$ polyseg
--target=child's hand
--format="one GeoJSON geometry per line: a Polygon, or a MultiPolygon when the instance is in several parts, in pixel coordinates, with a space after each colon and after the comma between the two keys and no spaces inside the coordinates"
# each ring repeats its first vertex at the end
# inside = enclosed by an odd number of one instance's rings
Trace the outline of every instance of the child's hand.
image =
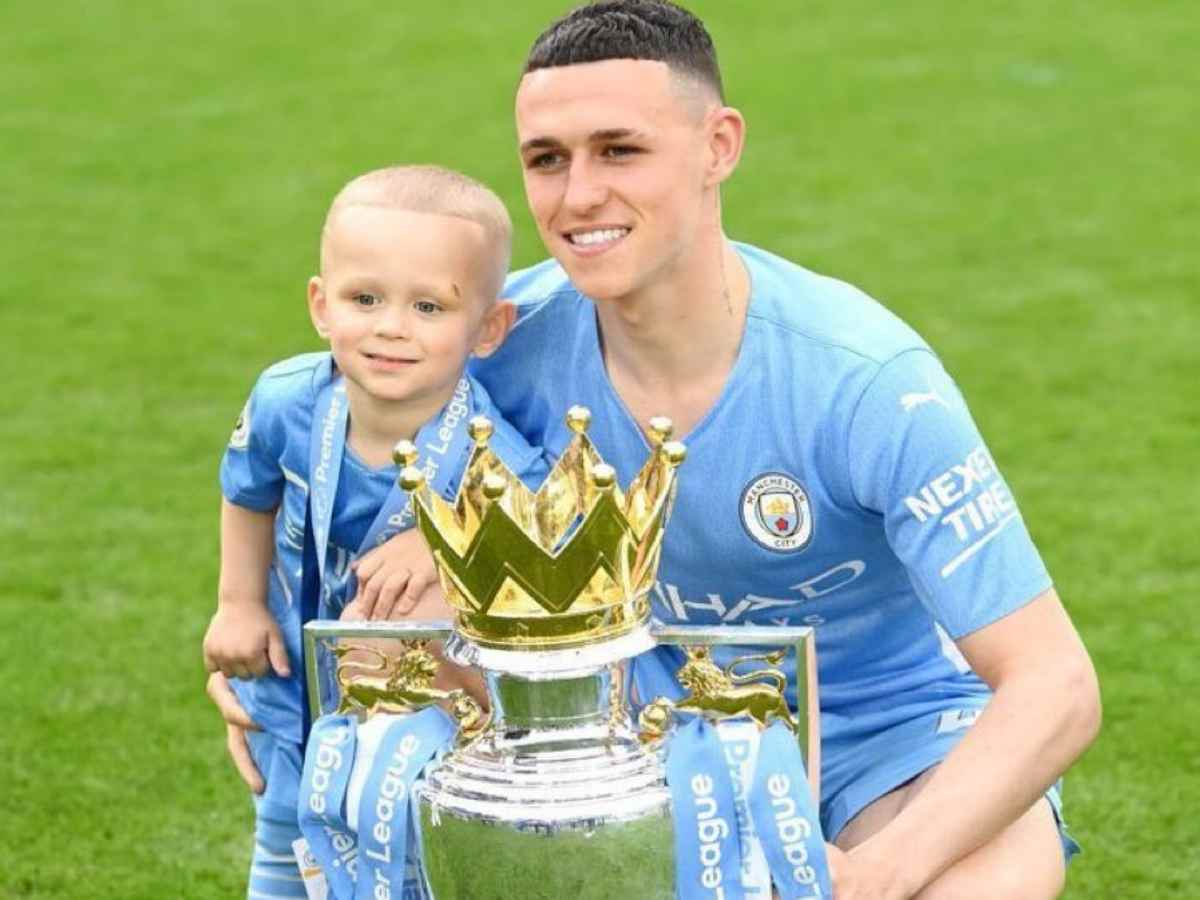
{"type": "Polygon", "coordinates": [[[286,647],[277,623],[268,609],[256,604],[227,604],[220,604],[209,625],[203,644],[204,665],[209,672],[219,672],[228,677],[249,678],[262,677],[272,670],[281,677],[289,677],[291,673],[286,647]]]}
{"type": "Polygon", "coordinates": [[[343,619],[396,620],[410,617],[419,604],[423,607],[427,604],[421,601],[430,587],[437,585],[437,575],[433,559],[426,545],[417,531],[413,529],[395,536],[380,546],[363,555],[353,565],[358,582],[358,593],[343,615],[343,619]]]}
{"type": "Polygon", "coordinates": [[[339,620],[345,622],[355,622],[366,621],[367,617],[363,612],[363,604],[357,595],[352,601],[345,606],[339,616],[339,620]]]}

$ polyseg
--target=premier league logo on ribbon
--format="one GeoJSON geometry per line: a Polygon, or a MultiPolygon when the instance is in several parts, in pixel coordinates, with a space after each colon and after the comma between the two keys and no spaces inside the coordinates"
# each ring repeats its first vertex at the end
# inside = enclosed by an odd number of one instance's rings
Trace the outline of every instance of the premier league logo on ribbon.
{"type": "Polygon", "coordinates": [[[743,492],[741,500],[741,518],[748,534],[758,544],[774,551],[796,551],[804,549],[811,539],[813,528],[811,505],[806,491],[797,480],[783,473],[770,473],[759,476],[749,483],[743,492]]]}

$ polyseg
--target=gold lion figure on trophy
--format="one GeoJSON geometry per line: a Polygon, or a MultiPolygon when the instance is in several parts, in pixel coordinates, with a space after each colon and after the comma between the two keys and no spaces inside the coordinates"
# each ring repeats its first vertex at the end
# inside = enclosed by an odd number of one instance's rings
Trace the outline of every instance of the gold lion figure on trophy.
{"type": "Polygon", "coordinates": [[[722,719],[748,715],[765,728],[775,720],[781,720],[794,734],[799,729],[785,700],[786,677],[776,669],[763,668],[740,674],[733,672],[738,666],[753,660],[762,660],[774,666],[782,660],[786,650],[737,658],[723,670],[711,660],[711,647],[686,647],[688,659],[678,673],[679,682],[692,693],[673,705],[676,710],[703,714],[710,718],[722,719]]]}
{"type": "Polygon", "coordinates": [[[432,686],[438,671],[438,660],[417,642],[401,641],[401,653],[392,655],[376,647],[360,644],[342,645],[332,649],[339,661],[336,677],[341,694],[337,714],[346,714],[362,710],[369,716],[380,712],[397,714],[417,711],[443,700],[450,701],[454,709],[469,713],[465,703],[474,704],[461,688],[445,691],[432,686]],[[375,659],[362,659],[364,653],[375,659]]]}

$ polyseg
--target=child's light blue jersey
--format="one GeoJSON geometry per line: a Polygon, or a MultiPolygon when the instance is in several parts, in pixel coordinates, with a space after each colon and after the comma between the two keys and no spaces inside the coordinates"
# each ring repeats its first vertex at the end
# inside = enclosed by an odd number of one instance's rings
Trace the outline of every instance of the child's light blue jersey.
{"type": "MultiPolygon", "coordinates": [[[[1008,490],[955,385],[921,338],[873,300],[844,283],[814,274],[758,249],[739,245],[754,287],[738,360],[717,403],[690,434],[676,435],[687,444],[674,511],[667,528],[654,604],[654,615],[667,622],[700,624],[815,625],[827,768],[836,765],[839,750],[903,722],[941,711],[950,730],[963,726],[990,695],[952,643],[1029,602],[1051,583],[1008,490]]],[[[531,442],[559,455],[571,436],[562,419],[569,404],[585,404],[594,412],[590,435],[625,485],[650,453],[646,440],[611,386],[601,356],[593,304],[574,289],[558,264],[551,261],[510,276],[504,296],[520,304],[520,321],[497,355],[472,365],[500,409],[531,442]]],[[[680,661],[661,649],[653,661],[638,660],[640,696],[677,692],[665,674],[680,661]]]]}
{"type": "MultiPolygon", "coordinates": [[[[268,581],[268,607],[282,630],[293,675],[286,679],[271,675],[251,681],[233,681],[236,692],[253,719],[274,736],[297,745],[302,741],[302,593],[306,514],[309,502],[310,437],[317,394],[330,377],[329,353],[313,353],[290,358],[266,369],[255,385],[222,461],[220,475],[223,494],[229,502],[258,511],[275,511],[275,553],[268,581]]],[[[328,602],[321,614],[335,617],[354,590],[349,565],[356,558],[365,535],[395,483],[396,468],[371,469],[346,449],[335,495],[326,558],[326,578],[322,593],[328,602]]],[[[531,447],[497,412],[484,388],[472,379],[465,405],[457,395],[440,415],[464,420],[478,414],[487,415],[497,426],[489,445],[513,471],[536,487],[547,471],[541,452],[531,447]]],[[[456,492],[466,455],[449,463],[458,466],[448,487],[456,492]]],[[[437,451],[421,447],[423,456],[437,451]]]]}

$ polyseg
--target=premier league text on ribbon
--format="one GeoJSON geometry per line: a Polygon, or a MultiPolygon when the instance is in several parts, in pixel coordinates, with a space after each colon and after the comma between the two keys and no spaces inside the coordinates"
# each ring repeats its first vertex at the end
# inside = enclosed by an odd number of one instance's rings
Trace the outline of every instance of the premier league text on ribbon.
{"type": "MultiPolygon", "coordinates": [[[[405,734],[392,755],[392,760],[381,783],[374,807],[376,821],[369,833],[379,849],[365,843],[363,850],[365,856],[373,860],[387,864],[392,862],[390,843],[392,836],[391,823],[396,814],[397,806],[406,810],[408,788],[403,776],[410,767],[412,758],[421,744],[414,735],[405,734]]],[[[386,880],[381,869],[376,875],[382,880],[386,880]]]]}

